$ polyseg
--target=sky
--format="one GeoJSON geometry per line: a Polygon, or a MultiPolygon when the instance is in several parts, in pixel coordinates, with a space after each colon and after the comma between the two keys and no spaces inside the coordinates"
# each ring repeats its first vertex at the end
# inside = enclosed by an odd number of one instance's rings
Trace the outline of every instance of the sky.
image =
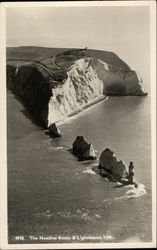
{"type": "Polygon", "coordinates": [[[86,47],[94,49],[106,50],[115,52],[119,56],[134,69],[140,73],[141,70],[147,79],[146,74],[146,70],[148,70],[150,63],[150,13],[149,6],[111,6],[101,6],[99,7],[23,7],[25,8],[17,7],[8,7],[6,13],[6,42],[7,46],[35,46],[52,47],[75,48],[86,47]]]}

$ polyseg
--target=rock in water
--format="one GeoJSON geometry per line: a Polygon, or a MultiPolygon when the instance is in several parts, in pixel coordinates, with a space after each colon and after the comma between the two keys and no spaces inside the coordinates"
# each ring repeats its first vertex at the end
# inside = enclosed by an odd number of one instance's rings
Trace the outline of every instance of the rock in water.
{"type": "Polygon", "coordinates": [[[95,154],[94,149],[91,143],[88,144],[85,140],[83,136],[77,136],[76,139],[73,144],[73,154],[77,156],[80,160],[91,160],[96,159],[96,155],[95,154]]]}
{"type": "MultiPolygon", "coordinates": [[[[108,148],[106,148],[102,153],[99,159],[99,169],[101,169],[103,174],[104,174],[104,170],[109,174],[115,178],[116,180],[120,180],[127,177],[128,175],[128,170],[127,168],[122,161],[117,161],[116,157],[115,156],[113,151],[108,148]]],[[[100,173],[101,175],[101,170],[100,173]]]]}
{"type": "Polygon", "coordinates": [[[51,124],[48,128],[50,136],[54,138],[61,137],[61,134],[55,123],[53,124],[51,124]]]}
{"type": "Polygon", "coordinates": [[[77,136],[76,139],[73,144],[73,153],[76,155],[81,155],[88,150],[89,146],[89,144],[85,141],[83,136],[77,136]]]}

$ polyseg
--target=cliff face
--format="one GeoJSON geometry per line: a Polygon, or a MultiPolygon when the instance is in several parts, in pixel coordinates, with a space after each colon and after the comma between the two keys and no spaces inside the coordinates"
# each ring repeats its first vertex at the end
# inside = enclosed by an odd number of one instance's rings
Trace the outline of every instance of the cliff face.
{"type": "Polygon", "coordinates": [[[7,77],[7,86],[9,90],[10,88],[13,92],[22,102],[24,104],[31,115],[38,120],[43,124],[46,125],[46,123],[48,112],[48,105],[52,92],[49,82],[47,80],[36,67],[30,66],[23,66],[18,69],[14,70],[8,66],[7,68],[12,70],[10,71],[11,75],[8,72],[7,77]]]}
{"type": "Polygon", "coordinates": [[[7,85],[8,89],[9,89],[13,90],[14,86],[14,78],[16,74],[16,67],[11,65],[7,65],[6,73],[7,81],[7,85]]]}
{"type": "Polygon", "coordinates": [[[106,95],[145,95],[142,85],[142,80],[140,76],[134,71],[123,68],[119,68],[119,67],[108,64],[98,59],[90,59],[90,63],[91,65],[95,70],[97,72],[98,78],[102,80],[104,84],[104,92],[102,92],[106,95]]]}
{"type": "Polygon", "coordinates": [[[64,119],[78,111],[84,109],[85,107],[107,95],[145,95],[141,85],[142,81],[138,76],[135,71],[130,70],[128,66],[117,57],[116,56],[115,64],[110,64],[114,58],[114,53],[111,58],[109,53],[106,58],[107,62],[98,58],[88,57],[84,56],[87,52],[83,50],[83,55],[76,50],[75,53],[71,51],[54,57],[41,62],[29,63],[18,68],[7,65],[7,85],[23,102],[27,107],[30,113],[45,123],[46,126],[64,119]]]}
{"type": "Polygon", "coordinates": [[[68,76],[63,85],[59,85],[54,89],[52,90],[53,94],[50,100],[49,105],[48,120],[48,124],[50,124],[63,119],[67,117],[72,112],[81,108],[104,95],[144,95],[144,93],[141,86],[137,75],[135,71],[120,69],[104,62],[98,59],[88,58],[85,58],[75,61],[69,68],[67,72],[68,76]]]}
{"type": "Polygon", "coordinates": [[[67,74],[68,76],[63,85],[59,85],[55,88],[51,90],[53,94],[50,99],[49,105],[48,120],[48,124],[50,124],[63,119],[70,115],[74,110],[74,112],[82,108],[86,105],[90,103],[103,95],[103,81],[99,79],[97,74],[95,70],[89,63],[90,59],[79,59],[68,69],[67,74]]]}

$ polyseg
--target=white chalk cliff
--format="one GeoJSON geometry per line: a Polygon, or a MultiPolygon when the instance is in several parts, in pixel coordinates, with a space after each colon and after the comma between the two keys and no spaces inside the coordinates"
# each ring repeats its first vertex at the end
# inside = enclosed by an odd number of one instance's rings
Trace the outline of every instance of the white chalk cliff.
{"type": "Polygon", "coordinates": [[[76,61],[73,65],[71,65],[67,72],[68,77],[64,80],[63,85],[58,85],[56,88],[52,89],[52,97],[50,98],[49,105],[48,120],[48,124],[55,123],[53,122],[59,121],[65,118],[73,112],[78,110],[82,108],[86,105],[103,96],[103,81],[99,79],[96,70],[90,64],[90,57],[85,59],[80,59],[76,61]]]}
{"type": "Polygon", "coordinates": [[[105,95],[143,95],[144,93],[143,88],[142,90],[141,80],[135,71],[120,69],[111,65],[109,65],[98,59],[92,58],[83,58],[76,61],[71,65],[67,71],[68,78],[64,80],[62,85],[58,85],[56,88],[52,89],[52,96],[49,101],[48,118],[48,124],[50,124],[64,119],[74,111],[82,108],[105,95]]]}
{"type": "MultiPolygon", "coordinates": [[[[27,107],[31,114],[39,118],[48,126],[59,121],[63,120],[88,106],[109,95],[145,95],[142,85],[142,79],[136,72],[131,70],[124,62],[113,54],[112,56],[107,54],[107,60],[114,63],[106,62],[98,58],[87,56],[83,56],[72,60],[68,65],[66,64],[61,67],[57,66],[53,57],[53,62],[45,64],[41,63],[32,63],[23,65],[18,68],[8,65],[7,72],[8,88],[11,88],[16,95],[19,96],[27,107]],[[53,69],[56,65],[58,68],[53,69]]],[[[63,58],[66,63],[72,55],[68,55],[68,59],[67,61],[63,58]]]]}

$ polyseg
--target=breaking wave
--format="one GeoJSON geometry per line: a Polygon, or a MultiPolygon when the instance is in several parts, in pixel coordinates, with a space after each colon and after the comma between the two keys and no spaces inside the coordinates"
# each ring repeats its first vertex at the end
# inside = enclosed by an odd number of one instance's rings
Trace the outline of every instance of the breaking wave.
{"type": "Polygon", "coordinates": [[[124,186],[128,189],[125,194],[125,195],[118,197],[117,197],[113,199],[106,199],[102,201],[104,202],[109,202],[109,203],[120,200],[133,198],[137,198],[146,194],[147,192],[145,188],[145,185],[140,183],[139,182],[137,187],[133,186],[135,185],[130,185],[124,186]]]}
{"type": "Polygon", "coordinates": [[[83,173],[83,174],[87,174],[96,175],[95,171],[94,171],[90,168],[88,168],[84,170],[83,173]]]}
{"type": "Polygon", "coordinates": [[[139,183],[137,187],[132,186],[134,185],[129,185],[128,187],[129,189],[126,193],[126,197],[129,198],[136,197],[134,198],[139,197],[145,195],[147,192],[145,188],[145,186],[146,185],[142,184],[139,183]]]}

